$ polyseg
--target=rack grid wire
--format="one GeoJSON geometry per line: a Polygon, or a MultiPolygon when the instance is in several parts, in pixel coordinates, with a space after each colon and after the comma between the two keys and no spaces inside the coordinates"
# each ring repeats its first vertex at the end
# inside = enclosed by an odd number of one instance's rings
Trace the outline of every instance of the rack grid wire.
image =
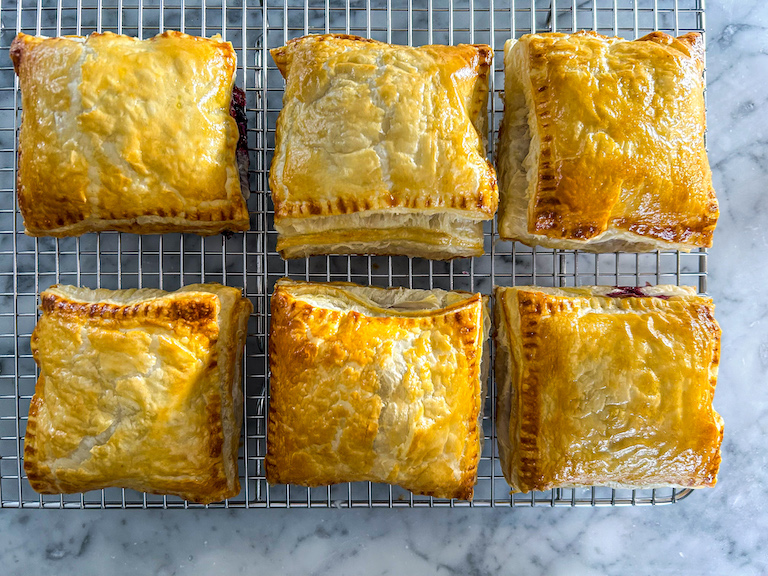
{"type": "Polygon", "coordinates": [[[308,33],[348,33],[406,45],[488,43],[495,50],[488,142],[489,158],[493,159],[498,127],[503,112],[502,44],[510,37],[532,32],[588,29],[632,39],[658,29],[676,35],[692,31],[704,33],[704,0],[172,0],[162,3],[155,0],[0,0],[0,397],[0,508],[189,508],[202,507],[179,499],[114,488],[73,495],[52,496],[35,494],[25,477],[22,458],[27,415],[38,372],[30,351],[30,336],[38,316],[38,293],[56,282],[111,289],[149,287],[173,290],[184,284],[211,281],[242,287],[256,308],[250,320],[244,365],[244,426],[239,458],[241,494],[212,508],[580,506],[661,504],[677,502],[691,493],[686,489],[624,490],[605,488],[567,489],[511,495],[500,469],[495,434],[495,382],[491,379],[483,420],[484,444],[473,502],[420,497],[398,487],[364,482],[309,489],[295,486],[269,486],[265,479],[266,427],[269,396],[267,344],[270,298],[275,281],[283,276],[316,281],[347,281],[383,286],[454,289],[490,293],[493,285],[577,286],[587,284],[638,285],[665,283],[694,286],[700,293],[707,290],[707,251],[591,254],[574,251],[533,248],[497,239],[495,221],[485,225],[485,257],[444,262],[402,257],[358,256],[327,256],[285,261],[277,254],[268,176],[284,82],[267,51],[308,33]],[[51,36],[109,30],[146,39],[168,28],[206,36],[220,34],[234,45],[238,56],[237,84],[246,90],[251,193],[251,231],[227,238],[172,234],[147,236],[107,232],[63,239],[26,237],[15,197],[17,139],[21,116],[19,87],[7,52],[17,32],[51,36]]]}

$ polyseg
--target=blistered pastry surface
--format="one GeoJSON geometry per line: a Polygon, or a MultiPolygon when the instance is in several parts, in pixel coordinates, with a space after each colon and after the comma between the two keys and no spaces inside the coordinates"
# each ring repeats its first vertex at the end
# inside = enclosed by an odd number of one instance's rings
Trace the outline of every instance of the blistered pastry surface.
{"type": "Polygon", "coordinates": [[[719,466],[723,422],[712,406],[719,360],[720,334],[710,298],[681,293],[678,287],[646,297],[597,297],[606,290],[575,289],[571,295],[566,289],[497,288],[497,365],[499,444],[502,468],[514,491],[545,490],[558,487],[602,485],[615,487],[714,486],[719,466]]]}
{"type": "Polygon", "coordinates": [[[236,289],[211,284],[190,286],[173,293],[151,290],[92,290],[57,285],[41,294],[42,314],[31,339],[31,349],[41,372],[30,409],[25,441],[24,466],[32,487],[43,493],[72,493],[114,486],[164,494],[175,494],[192,501],[209,502],[235,496],[239,491],[237,461],[242,405],[239,364],[251,305],[236,289]]]}
{"type": "Polygon", "coordinates": [[[417,493],[447,498],[472,498],[480,449],[478,421],[482,404],[481,368],[484,334],[484,301],[480,295],[448,293],[434,294],[408,290],[410,303],[388,306],[377,305],[365,296],[370,291],[375,299],[393,296],[383,289],[349,290],[343,285],[279,282],[272,299],[272,319],[270,339],[270,404],[266,474],[270,483],[290,483],[311,486],[366,480],[398,484],[417,493]]]}
{"type": "Polygon", "coordinates": [[[490,47],[481,45],[402,47],[345,35],[325,35],[300,38],[272,51],[273,58],[287,81],[283,105],[277,126],[275,155],[269,176],[277,224],[285,218],[307,218],[387,209],[394,215],[406,211],[456,212],[477,220],[493,218],[498,200],[495,173],[484,157],[488,86],[492,54],[490,47]]]}
{"type": "Polygon", "coordinates": [[[700,36],[691,32],[677,39],[658,31],[634,41],[606,37],[590,31],[573,34],[533,34],[507,43],[505,50],[506,112],[500,138],[499,167],[503,200],[500,230],[502,237],[553,247],[606,251],[621,250],[684,249],[710,246],[719,212],[704,144],[703,48],[700,36]],[[524,136],[520,106],[526,107],[530,149],[524,158],[516,143],[524,136]]]}
{"type": "Polygon", "coordinates": [[[81,37],[42,38],[19,33],[10,50],[22,92],[23,116],[19,139],[18,199],[28,235],[72,236],[102,229],[141,233],[185,231],[207,234],[248,228],[248,211],[240,188],[236,155],[239,128],[229,113],[237,58],[231,45],[217,38],[207,39],[169,31],[144,41],[107,32],[81,37]]]}

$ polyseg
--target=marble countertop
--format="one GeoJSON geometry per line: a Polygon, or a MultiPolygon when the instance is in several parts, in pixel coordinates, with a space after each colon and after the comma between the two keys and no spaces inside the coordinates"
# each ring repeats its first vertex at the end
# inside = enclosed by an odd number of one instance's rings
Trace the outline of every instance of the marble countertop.
{"type": "Polygon", "coordinates": [[[216,574],[220,573],[309,574],[469,574],[506,573],[561,575],[623,574],[767,575],[768,571],[768,302],[759,288],[768,282],[768,3],[758,0],[725,0],[707,3],[708,146],[722,213],[709,260],[709,289],[717,304],[717,316],[723,328],[722,361],[715,404],[726,423],[722,468],[716,489],[700,491],[675,506],[601,509],[329,510],[154,511],[0,510],[0,574],[216,574]]]}

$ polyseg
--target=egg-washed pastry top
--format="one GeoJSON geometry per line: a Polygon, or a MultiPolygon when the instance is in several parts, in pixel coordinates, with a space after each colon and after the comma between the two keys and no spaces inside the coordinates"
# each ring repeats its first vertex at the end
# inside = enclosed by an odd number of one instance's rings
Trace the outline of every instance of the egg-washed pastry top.
{"type": "Polygon", "coordinates": [[[492,48],[482,45],[404,47],[352,36],[330,34],[297,38],[270,53],[286,80],[283,108],[278,119],[270,181],[278,239],[277,250],[286,258],[329,253],[402,254],[442,259],[483,254],[482,221],[492,219],[499,201],[494,170],[485,159],[488,83],[492,59],[492,48]]]}
{"type": "MultiPolygon", "coordinates": [[[[237,120],[230,115],[237,58],[231,44],[216,36],[209,39],[168,31],[146,41],[107,32],[81,37],[42,38],[19,33],[10,51],[21,89],[23,115],[19,138],[18,199],[27,234],[35,236],[75,236],[94,231],[109,230],[138,233],[191,232],[204,235],[248,229],[247,186],[241,191],[237,149],[240,137],[237,120]]],[[[241,162],[248,157],[240,151],[241,162]]]]}
{"type": "Polygon", "coordinates": [[[368,481],[397,484],[416,493],[443,498],[472,499],[482,441],[482,414],[489,321],[486,308],[487,296],[438,290],[384,289],[339,283],[326,284],[295,282],[286,279],[278,282],[271,302],[272,319],[269,346],[271,378],[266,468],[268,482],[318,486],[343,482],[368,481]]]}
{"type": "Polygon", "coordinates": [[[697,488],[716,485],[724,423],[712,406],[720,352],[720,329],[714,318],[711,299],[695,295],[693,288],[672,286],[620,288],[600,286],[573,288],[544,288],[526,286],[515,288],[496,287],[496,330],[497,431],[502,469],[514,492],[599,485],[617,488],[693,487],[697,488]]]}
{"type": "Polygon", "coordinates": [[[719,212],[704,144],[705,114],[703,91],[704,46],[700,35],[692,33],[676,38],[657,31],[635,41],[604,37],[591,31],[572,34],[550,33],[528,35],[505,43],[505,108],[497,156],[501,193],[499,233],[502,238],[551,247],[596,251],[675,249],[686,250],[710,246],[719,212]]]}
{"type": "Polygon", "coordinates": [[[236,496],[239,492],[237,457],[242,418],[241,362],[251,304],[238,289],[214,284],[197,284],[169,293],[159,290],[95,290],[59,285],[41,293],[42,314],[31,338],[31,350],[41,372],[30,406],[24,449],[24,468],[33,489],[44,494],[81,492],[109,487],[120,487],[160,494],[172,494],[191,501],[206,503],[236,496]]]}

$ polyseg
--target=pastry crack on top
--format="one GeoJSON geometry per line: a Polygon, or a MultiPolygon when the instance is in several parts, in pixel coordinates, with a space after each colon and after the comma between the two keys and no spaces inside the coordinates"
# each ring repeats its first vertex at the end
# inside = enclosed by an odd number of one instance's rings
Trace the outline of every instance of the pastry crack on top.
{"type": "Polygon", "coordinates": [[[505,82],[505,110],[500,130],[497,163],[501,190],[499,236],[533,245],[598,252],[673,249],[687,251],[699,247],[710,247],[719,212],[704,144],[705,118],[703,91],[704,50],[700,34],[690,33],[677,38],[656,31],[633,42],[584,31],[572,34],[550,33],[528,35],[506,42],[504,54],[505,82]]]}
{"type": "Polygon", "coordinates": [[[330,34],[298,38],[270,52],[286,81],[285,94],[276,130],[275,152],[269,174],[278,238],[277,249],[286,259],[316,254],[401,254],[439,259],[483,255],[483,221],[491,220],[496,212],[498,196],[495,173],[485,156],[487,121],[488,78],[492,70],[492,49],[485,45],[404,47],[347,35],[330,34]]]}
{"type": "Polygon", "coordinates": [[[246,144],[239,136],[246,117],[237,111],[245,101],[233,94],[237,58],[231,44],[217,36],[207,39],[168,30],[146,41],[107,32],[88,35],[50,38],[18,34],[9,52],[19,79],[23,113],[19,139],[17,193],[26,233],[33,236],[78,236],[87,232],[110,230],[138,233],[190,232],[204,235],[249,229],[246,144]]]}

